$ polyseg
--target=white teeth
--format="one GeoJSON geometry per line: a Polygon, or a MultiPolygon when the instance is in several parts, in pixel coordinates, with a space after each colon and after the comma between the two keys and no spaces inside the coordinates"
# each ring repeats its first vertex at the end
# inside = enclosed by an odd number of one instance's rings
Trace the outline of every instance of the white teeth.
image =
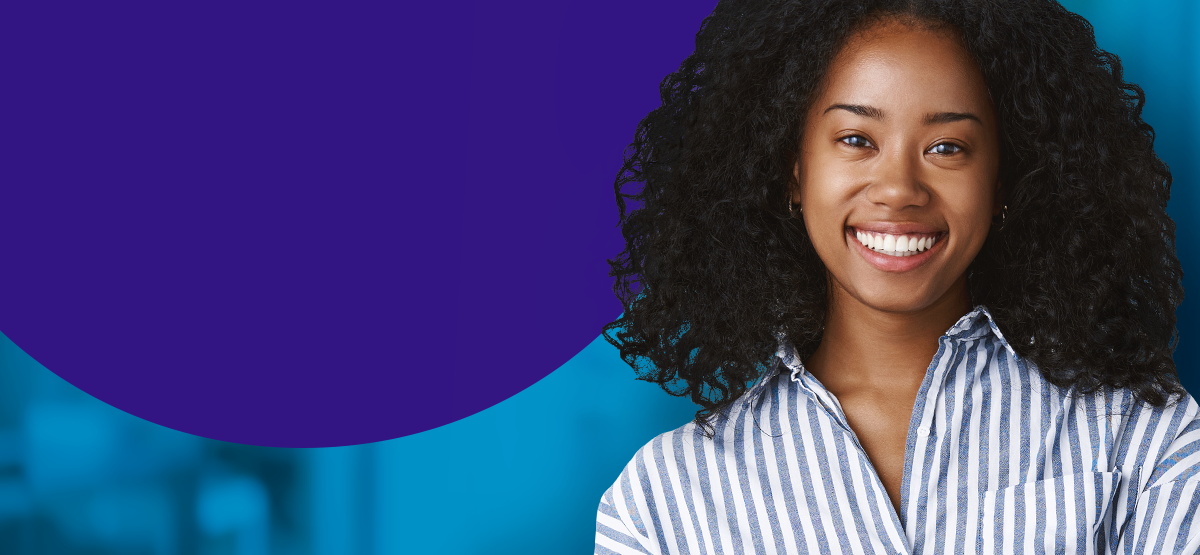
{"type": "Polygon", "coordinates": [[[866,247],[886,255],[899,257],[910,256],[929,249],[933,246],[936,236],[921,237],[904,235],[898,236],[886,234],[876,234],[856,230],[856,238],[866,247]]]}

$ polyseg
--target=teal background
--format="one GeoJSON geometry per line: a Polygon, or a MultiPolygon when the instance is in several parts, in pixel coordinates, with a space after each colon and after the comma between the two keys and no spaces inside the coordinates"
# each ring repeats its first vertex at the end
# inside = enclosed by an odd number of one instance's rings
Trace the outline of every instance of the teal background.
{"type": "MultiPolygon", "coordinates": [[[[61,380],[5,339],[0,341],[0,554],[185,554],[586,553],[591,551],[595,509],[600,496],[636,449],[655,435],[688,422],[695,407],[634,378],[612,347],[598,339],[542,381],[490,409],[440,428],[394,440],[352,447],[317,449],[262,448],[203,439],[152,424],[104,404],[61,380]]],[[[1144,117],[1157,131],[1156,149],[1175,174],[1171,212],[1176,220],[1179,252],[1189,276],[1200,247],[1195,223],[1198,142],[1192,137],[1200,122],[1195,100],[1200,97],[1200,11],[1193,2],[1177,0],[1148,3],[1074,0],[1063,4],[1094,22],[1099,46],[1122,57],[1127,79],[1143,86],[1148,98],[1144,117]]],[[[1182,341],[1176,357],[1186,387],[1195,392],[1200,383],[1195,347],[1200,314],[1188,300],[1179,312],[1182,341]]],[[[453,388],[426,394],[453,398],[453,388]]],[[[629,85],[653,89],[656,81],[629,85]]]]}
{"type": "Polygon", "coordinates": [[[529,553],[590,552],[598,499],[637,448],[658,433],[688,422],[694,410],[689,402],[669,397],[652,384],[636,382],[610,345],[600,338],[546,378],[508,400],[474,416],[426,432],[394,440],[350,447],[302,449],[256,447],[210,440],[160,427],[99,402],[41,367],[5,338],[0,343],[0,553],[238,554],[529,553]]]}

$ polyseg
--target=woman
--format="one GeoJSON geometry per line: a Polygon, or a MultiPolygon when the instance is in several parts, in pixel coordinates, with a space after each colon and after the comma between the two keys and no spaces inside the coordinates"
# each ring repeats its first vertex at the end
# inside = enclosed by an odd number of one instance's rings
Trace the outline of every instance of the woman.
{"type": "Polygon", "coordinates": [[[605,333],[643,377],[702,405],[694,422],[658,437],[640,450],[599,503],[596,553],[1196,553],[1200,543],[1200,426],[1197,403],[1180,387],[1171,357],[1182,273],[1174,249],[1174,225],[1165,213],[1171,177],[1152,149],[1153,131],[1141,120],[1141,89],[1122,81],[1119,60],[1097,49],[1088,23],[1049,0],[971,1],[799,0],[720,3],[697,35],[697,49],[662,85],[663,105],[642,120],[616,185],[627,249],[612,263],[625,313],[605,333]],[[627,212],[625,198],[642,204],[627,212]]]}

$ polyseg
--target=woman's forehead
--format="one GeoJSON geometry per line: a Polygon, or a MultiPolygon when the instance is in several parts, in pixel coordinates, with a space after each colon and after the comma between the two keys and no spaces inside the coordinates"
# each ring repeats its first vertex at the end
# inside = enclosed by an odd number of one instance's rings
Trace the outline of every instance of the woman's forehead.
{"type": "Polygon", "coordinates": [[[894,112],[910,110],[920,115],[927,111],[991,112],[991,104],[983,75],[974,59],[952,32],[890,21],[885,21],[851,35],[834,58],[824,79],[818,103],[811,108],[816,111],[824,111],[829,103],[846,103],[881,108],[884,118],[901,115],[894,112]]]}

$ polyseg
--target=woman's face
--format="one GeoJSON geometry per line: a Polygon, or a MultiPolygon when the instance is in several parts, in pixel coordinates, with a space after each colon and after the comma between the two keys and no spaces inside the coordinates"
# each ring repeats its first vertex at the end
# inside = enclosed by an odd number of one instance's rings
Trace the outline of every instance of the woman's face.
{"type": "Polygon", "coordinates": [[[965,271],[984,243],[993,216],[999,213],[998,194],[999,145],[996,118],[981,71],[953,35],[888,21],[853,35],[835,58],[808,113],[795,177],[798,185],[791,200],[800,206],[808,235],[829,272],[836,302],[851,299],[872,308],[889,312],[915,312],[943,302],[966,302],[965,271]]]}

